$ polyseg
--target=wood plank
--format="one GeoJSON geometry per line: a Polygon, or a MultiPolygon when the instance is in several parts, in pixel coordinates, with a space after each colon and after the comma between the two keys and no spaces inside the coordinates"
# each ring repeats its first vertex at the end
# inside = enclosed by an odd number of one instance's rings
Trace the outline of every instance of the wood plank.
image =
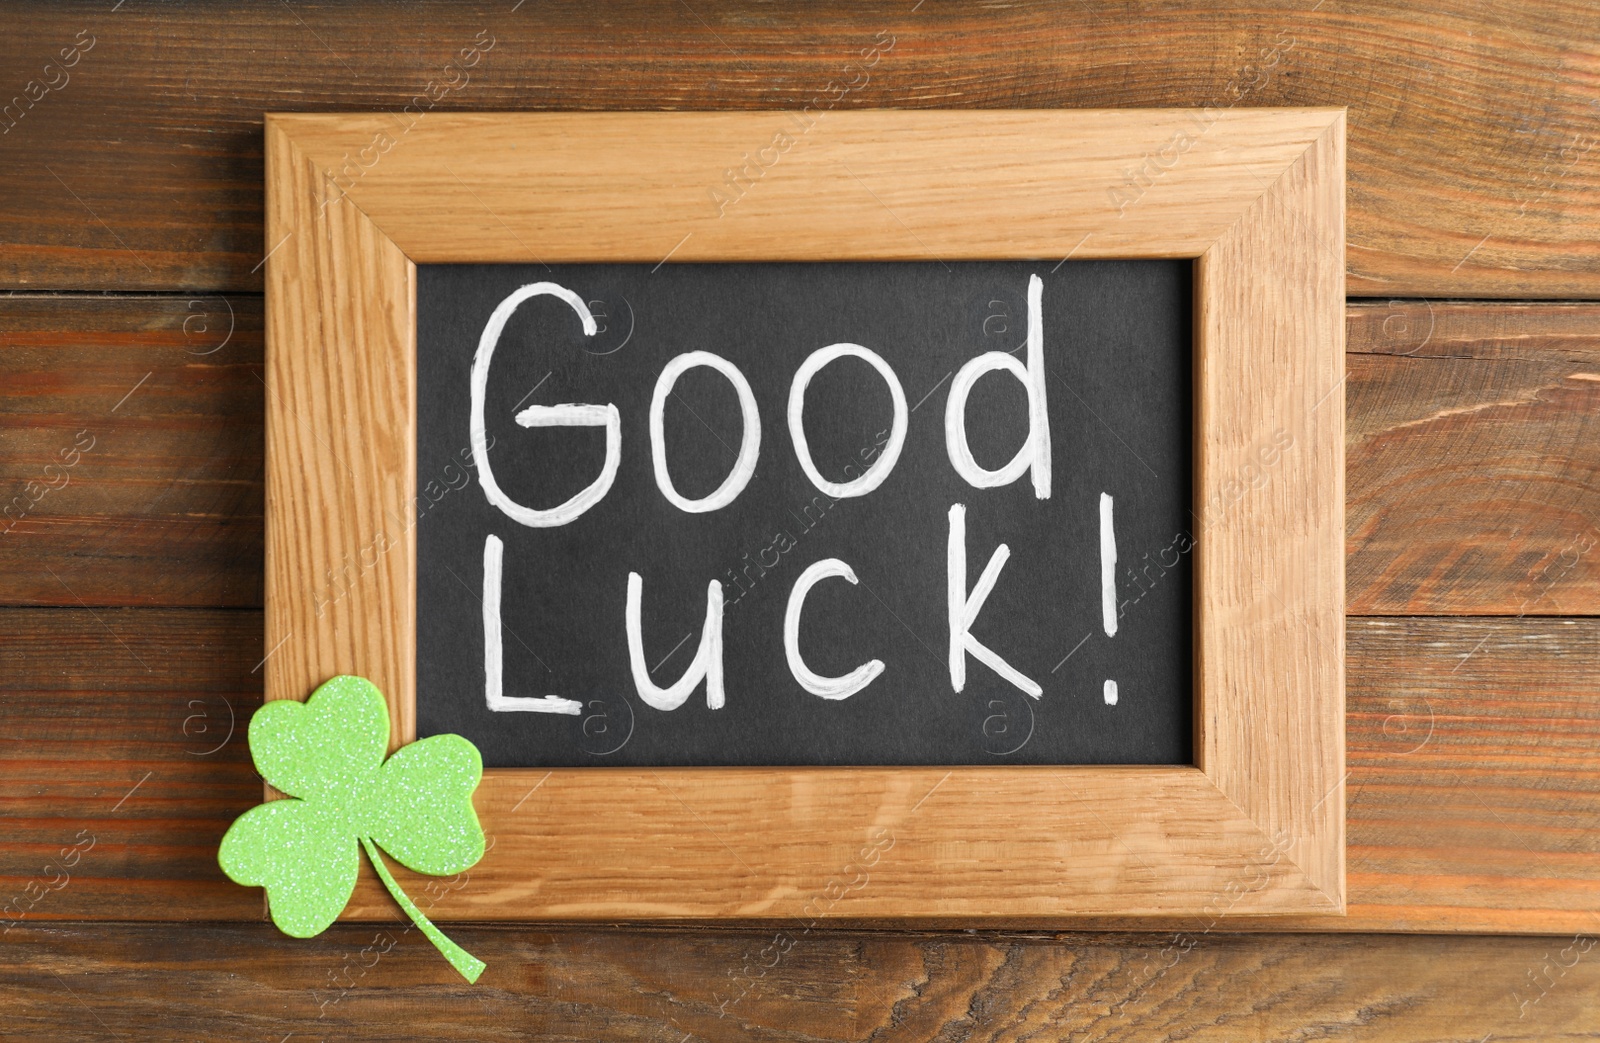
{"type": "Polygon", "coordinates": [[[244,734],[249,716],[262,700],[260,674],[250,672],[263,655],[259,611],[0,609],[0,692],[0,836],[0,927],[17,918],[91,917],[109,919],[249,919],[261,916],[260,893],[231,884],[216,865],[216,847],[231,820],[260,799],[260,783],[251,766],[244,734]]]}
{"type": "MultiPolygon", "coordinates": [[[[1207,923],[1197,918],[1173,924],[1198,934],[1243,928],[1522,932],[1600,932],[1600,707],[1591,682],[1600,664],[1600,619],[1359,619],[1348,622],[1348,918],[1207,923]]],[[[28,881],[49,882],[43,867],[84,830],[97,839],[62,888],[48,892],[23,919],[249,919],[261,916],[260,892],[228,883],[215,865],[215,846],[231,819],[262,799],[245,747],[242,723],[260,700],[261,614],[234,611],[2,609],[0,631],[8,636],[0,667],[0,818],[0,902],[27,894],[28,881]],[[230,706],[239,725],[220,750],[207,754],[222,736],[230,706]]]]}
{"type": "Polygon", "coordinates": [[[1600,427],[1600,306],[1452,304],[1419,301],[1355,306],[1349,310],[1347,409],[1347,611],[1353,614],[1494,614],[1520,616],[1600,613],[1600,427]]]}
{"type": "Polygon", "coordinates": [[[1414,358],[1446,358],[1592,364],[1600,360],[1600,303],[1494,301],[1490,302],[1442,301],[1423,299],[1396,299],[1387,301],[1351,301],[1348,307],[1346,348],[1349,353],[1393,355],[1414,358]]]}
{"type": "MultiPolygon", "coordinates": [[[[1347,313],[1347,607],[1353,614],[1600,614],[1600,530],[1600,408],[1600,305],[1399,301],[1353,303],[1347,313]]],[[[260,607],[262,583],[262,307],[260,297],[133,297],[0,296],[0,377],[9,392],[0,401],[0,511],[26,493],[28,481],[60,482],[45,470],[83,429],[96,440],[60,488],[44,494],[18,521],[0,521],[0,604],[260,607]]],[[[330,584],[330,598],[361,590],[359,576],[330,584]]]]}
{"type": "Polygon", "coordinates": [[[1600,620],[1590,619],[1350,619],[1348,625],[1347,771],[1348,859],[1353,930],[1600,931],[1600,702],[1593,683],[1600,668],[1600,620]]]}
{"type": "MultiPolygon", "coordinates": [[[[1589,6],[1564,0],[1525,0],[1510,6],[1274,2],[1229,11],[1193,1],[1124,8],[1027,3],[955,13],[933,4],[874,11],[838,0],[791,11],[748,0],[707,9],[671,2],[509,4],[488,13],[434,0],[397,9],[358,5],[265,5],[218,19],[206,4],[122,5],[94,14],[43,6],[11,12],[0,53],[16,75],[8,90],[0,174],[15,191],[0,221],[0,286],[57,289],[258,289],[263,253],[261,112],[272,110],[444,110],[963,107],[1351,106],[1348,264],[1353,292],[1394,295],[1596,296],[1600,286],[1600,162],[1593,85],[1600,66],[1589,6]],[[59,53],[76,42],[81,52],[62,70],[59,53]]],[[[1159,172],[1130,174],[1130,195],[1160,192],[1159,172]]]]}
{"type": "Polygon", "coordinates": [[[489,965],[476,986],[464,983],[417,933],[338,925],[314,940],[289,939],[265,925],[68,925],[12,930],[0,982],[0,1005],[10,1041],[180,1038],[394,1040],[397,1025],[426,1025],[429,1040],[519,1041],[585,1038],[654,1043],[709,1039],[917,1041],[967,1039],[1126,1041],[1180,1038],[1200,1043],[1331,1038],[1347,1041],[1555,1039],[1590,1038],[1600,1025],[1600,966],[1592,932],[1575,939],[1307,936],[1028,935],[819,932],[774,947],[775,932],[596,930],[458,927],[450,935],[489,965]]]}
{"type": "Polygon", "coordinates": [[[65,297],[29,295],[0,298],[0,494],[0,604],[260,606],[262,589],[263,315],[260,297],[65,297]]]}

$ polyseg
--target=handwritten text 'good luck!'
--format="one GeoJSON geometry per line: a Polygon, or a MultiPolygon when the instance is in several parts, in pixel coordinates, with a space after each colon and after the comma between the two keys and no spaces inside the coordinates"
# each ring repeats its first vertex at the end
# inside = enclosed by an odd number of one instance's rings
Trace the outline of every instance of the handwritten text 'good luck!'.
{"type": "MultiPolygon", "coordinates": [[[[905,393],[892,367],[870,347],[838,342],[810,353],[792,377],[785,420],[792,450],[807,478],[822,494],[837,500],[871,495],[895,470],[910,423],[905,393]],[[808,384],[825,366],[849,356],[869,364],[889,388],[894,417],[885,446],[863,473],[843,483],[826,480],[812,461],[802,422],[808,384]]],[[[693,514],[717,511],[732,504],[753,478],[763,445],[763,431],[754,393],[742,372],[728,360],[708,351],[691,351],[672,358],[657,376],[647,421],[654,476],[660,495],[680,510],[693,514]],[[676,490],[667,465],[663,418],[667,399],[682,374],[700,366],[720,373],[737,392],[743,429],[735,464],[717,490],[694,500],[676,490]]],[[[951,466],[975,491],[1002,487],[1028,476],[1038,500],[1052,497],[1052,459],[1046,398],[1045,339],[1041,315],[1042,281],[1036,274],[1029,279],[1026,364],[1008,352],[991,351],[968,360],[953,377],[944,418],[945,443],[951,466]],[[1029,434],[1009,463],[990,471],[976,462],[967,437],[966,404],[978,378],[995,371],[1011,374],[1026,390],[1029,434]]],[[[494,351],[516,308],[532,298],[547,296],[566,302],[581,322],[586,336],[595,336],[598,326],[582,296],[551,281],[521,286],[497,305],[482,333],[472,367],[470,437],[479,481],[488,500],[512,521],[537,529],[570,525],[606,497],[617,475],[623,449],[622,417],[614,404],[532,405],[515,414],[521,427],[591,427],[605,430],[604,465],[589,485],[560,505],[541,509],[512,500],[498,483],[488,457],[484,404],[494,351]]],[[[969,656],[1032,698],[1042,697],[1042,687],[971,633],[989,595],[1000,581],[1011,552],[1004,542],[993,548],[975,584],[969,587],[965,504],[948,507],[947,582],[949,682],[957,694],[965,687],[969,656]]],[[[723,662],[723,586],[715,577],[708,582],[704,621],[695,658],[674,684],[658,686],[647,669],[641,621],[645,577],[629,572],[623,614],[632,676],[639,699],[659,711],[677,710],[703,682],[707,708],[720,709],[727,699],[723,662]]],[[[486,702],[492,711],[582,714],[584,693],[508,697],[504,692],[501,610],[504,541],[491,533],[484,539],[482,592],[486,702]]],[[[832,578],[859,584],[850,563],[829,557],[808,565],[791,588],[784,618],[784,646],[789,670],[802,689],[824,700],[845,700],[863,691],[891,667],[875,658],[840,676],[822,676],[807,666],[800,652],[799,631],[807,595],[816,584],[832,578]]],[[[1111,494],[1099,497],[1102,624],[1105,635],[1114,637],[1119,620],[1115,584],[1117,558],[1111,494]]],[[[1107,679],[1103,692],[1106,704],[1117,703],[1117,682],[1107,679]]]]}

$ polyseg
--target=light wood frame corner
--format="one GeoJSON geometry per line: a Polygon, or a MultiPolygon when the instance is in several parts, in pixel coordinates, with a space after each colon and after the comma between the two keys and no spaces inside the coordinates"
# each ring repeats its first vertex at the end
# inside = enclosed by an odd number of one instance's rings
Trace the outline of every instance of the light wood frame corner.
{"type": "MultiPolygon", "coordinates": [[[[266,697],[302,698],[332,674],[363,673],[388,694],[395,745],[415,738],[415,264],[433,262],[1025,259],[1178,257],[1195,259],[1195,767],[740,768],[489,770],[476,797],[492,850],[431,912],[439,919],[845,919],[945,923],[1194,922],[1188,917],[1336,913],[1344,911],[1344,114],[1342,109],[937,112],[270,115],[267,120],[267,438],[266,697]],[[763,147],[773,158],[732,206],[716,203],[727,168],[763,147]]],[[[346,916],[388,920],[396,911],[376,881],[363,880],[346,916]]]]}

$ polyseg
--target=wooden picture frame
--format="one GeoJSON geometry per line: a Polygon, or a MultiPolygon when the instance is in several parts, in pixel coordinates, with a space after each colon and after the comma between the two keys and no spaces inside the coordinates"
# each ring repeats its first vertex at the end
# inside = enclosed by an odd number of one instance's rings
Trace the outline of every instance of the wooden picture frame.
{"type": "MultiPolygon", "coordinates": [[[[395,746],[414,739],[416,263],[1186,258],[1195,259],[1195,758],[1194,767],[592,768],[486,771],[475,802],[492,847],[468,875],[434,885],[396,870],[432,917],[445,920],[784,919],[809,924],[822,917],[972,925],[1134,919],[1344,912],[1344,113],[1342,109],[270,115],[266,119],[267,257],[266,698],[303,698],[331,675],[359,672],[387,693],[395,746]],[[728,207],[711,194],[739,166],[755,186],[728,207]],[[316,594],[335,575],[351,582],[348,595],[331,601],[316,594]]],[[[397,910],[366,868],[346,918],[392,919],[397,910]]]]}

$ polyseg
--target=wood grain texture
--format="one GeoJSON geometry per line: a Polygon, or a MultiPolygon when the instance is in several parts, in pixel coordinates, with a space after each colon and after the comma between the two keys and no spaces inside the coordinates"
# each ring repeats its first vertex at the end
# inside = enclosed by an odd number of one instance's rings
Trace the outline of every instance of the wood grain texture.
{"type": "Polygon", "coordinates": [[[1196,551],[1194,580],[1196,762],[1227,797],[1273,837],[1288,839],[1285,854],[1337,903],[1344,893],[1344,564],[1340,538],[1344,529],[1344,264],[1344,121],[1342,113],[1201,256],[1196,266],[1194,346],[1196,551]]]}
{"type": "MultiPolygon", "coordinates": [[[[451,894],[436,907],[440,915],[461,920],[782,920],[808,922],[827,916],[962,926],[994,920],[1047,924],[1113,916],[1150,916],[1164,922],[1224,912],[1295,913],[1334,917],[1343,896],[1292,860],[1311,840],[1287,825],[1282,845],[1193,768],[1017,768],[579,769],[486,771],[474,801],[491,845],[472,872],[472,886],[451,894]]],[[[364,877],[344,917],[355,920],[391,919],[394,903],[374,877],[364,877]]],[[[395,873],[403,888],[426,888],[427,879],[395,873]]]]}
{"type": "MultiPolygon", "coordinates": [[[[0,402],[0,510],[45,476],[44,467],[85,428],[97,439],[63,487],[45,494],[0,535],[0,604],[261,607],[263,398],[261,298],[246,296],[193,298],[0,295],[0,368],[7,390],[0,402]],[[148,379],[112,414],[111,408],[148,373],[148,379]]],[[[1600,305],[1397,301],[1353,303],[1347,311],[1347,600],[1351,612],[1369,614],[1600,614],[1600,555],[1583,549],[1600,514],[1600,441],[1594,430],[1596,373],[1600,373],[1600,305]],[[1515,388],[1525,401],[1506,407],[1507,388],[1515,388]]],[[[332,596],[361,597],[370,576],[359,571],[334,584],[332,596]]]]}
{"type": "MultiPolygon", "coordinates": [[[[319,208],[356,206],[415,263],[659,262],[1042,259],[1200,256],[1343,115],[1333,109],[1237,110],[1224,112],[1139,110],[870,112],[436,114],[409,127],[392,115],[270,115],[269,120],[322,175],[312,198],[319,208]],[[1128,169],[1168,146],[1160,191],[1149,190],[1136,208],[1112,204],[1128,169]],[[726,159],[743,149],[769,164],[746,186],[725,181],[726,159]],[[371,149],[372,165],[346,174],[364,149],[371,149]]],[[[1343,206],[1342,192],[1305,200],[1319,209],[1295,216],[1316,225],[1324,208],[1343,206]]],[[[1343,177],[1342,145],[1324,177],[1343,177]]]]}
{"type": "Polygon", "coordinates": [[[665,1040],[904,1041],[950,1040],[1132,1042],[1179,1038],[1206,1043],[1306,1040],[1479,1043],[1488,1038],[1549,1041],[1591,1039],[1600,1026],[1600,964],[1592,933],[1580,938],[1319,937],[1287,935],[1190,937],[1180,950],[1169,935],[927,935],[829,931],[806,936],[775,959],[774,933],[453,928],[454,938],[489,964],[477,986],[463,984],[416,933],[338,925],[311,941],[285,938],[265,925],[126,926],[65,924],[12,931],[0,980],[0,1005],[10,1041],[206,1039],[390,1041],[424,1025],[431,1041],[510,1041],[596,1039],[658,1043],[665,1040]]]}
{"type": "Polygon", "coordinates": [[[351,204],[317,205],[325,177],[275,125],[269,129],[269,231],[284,238],[284,249],[268,267],[265,601],[269,656],[265,664],[266,698],[304,698],[318,685],[335,675],[358,674],[372,681],[390,700],[391,750],[414,738],[416,494],[415,267],[360,209],[351,204]]]}
{"type": "MultiPolygon", "coordinates": [[[[1600,759],[1600,707],[1591,684],[1600,664],[1600,620],[1527,619],[1519,620],[1351,620],[1348,625],[1348,917],[1295,921],[1177,919],[1166,926],[1198,936],[1236,930],[1600,932],[1600,759]]],[[[0,609],[0,691],[0,833],[17,841],[0,844],[0,904],[25,895],[29,881],[49,884],[43,867],[84,828],[97,839],[64,888],[50,892],[23,916],[23,923],[61,919],[255,919],[261,916],[260,891],[232,885],[215,866],[215,844],[232,819],[260,800],[260,782],[249,763],[241,724],[260,699],[261,617],[258,612],[125,610],[0,609]],[[224,736],[229,705],[240,724],[220,751],[207,755],[224,736]]],[[[456,883],[434,911],[442,916],[470,915],[471,880],[456,883]]],[[[854,916],[853,902],[870,884],[829,909],[830,923],[854,916]]],[[[441,882],[407,876],[408,893],[433,896],[441,882]]],[[[729,838],[746,861],[763,857],[758,842],[729,838]]],[[[602,814],[626,813],[622,794],[602,814]]],[[[829,875],[814,884],[825,895],[829,875]]]]}
{"type": "MultiPolygon", "coordinates": [[[[263,254],[261,113],[286,110],[761,109],[923,107],[1040,108],[1350,105],[1350,289],[1375,295],[1594,296],[1600,293],[1600,164],[1593,85],[1600,68],[1589,6],[1564,0],[1523,0],[1511,5],[1278,1],[1230,10],[1192,1],[1130,7],[1029,2],[997,7],[829,2],[791,10],[751,1],[711,6],[654,0],[602,5],[572,1],[468,9],[439,0],[400,7],[276,4],[231,11],[222,19],[205,3],[93,7],[8,5],[0,64],[14,72],[3,99],[22,98],[5,120],[0,174],[14,194],[0,221],[0,286],[54,289],[257,289],[263,254]],[[95,43],[70,70],[45,71],[81,31],[95,43]],[[64,71],[71,79],[28,105],[27,83],[60,82],[64,71]],[[494,41],[469,70],[461,54],[478,40],[494,41]],[[869,69],[862,54],[893,41],[869,69]]],[[[1153,176],[1135,211],[1161,192],[1153,176]]],[[[732,168],[760,140],[727,155],[732,168]]]]}
{"type": "Polygon", "coordinates": [[[261,600],[263,329],[259,297],[64,297],[27,295],[0,299],[0,604],[260,606],[261,600]]]}
{"type": "Polygon", "coordinates": [[[245,745],[248,717],[261,702],[260,674],[251,672],[262,656],[260,612],[135,609],[4,609],[0,614],[0,820],[0,927],[18,918],[193,919],[259,917],[260,894],[231,884],[216,866],[216,847],[232,819],[260,799],[260,786],[245,745]]]}
{"type": "MultiPolygon", "coordinates": [[[[870,865],[876,887],[850,900],[854,917],[943,919],[1204,915],[1227,894],[1227,913],[1333,915],[1343,912],[1343,364],[1344,110],[835,113],[825,143],[791,151],[766,136],[777,114],[435,115],[398,151],[389,116],[268,116],[268,238],[284,244],[268,262],[267,699],[303,699],[328,677],[356,672],[372,679],[390,700],[391,748],[415,738],[415,261],[647,261],[675,236],[667,255],[683,260],[966,260],[1017,256],[1198,256],[1195,294],[1196,486],[1201,528],[1196,578],[1196,767],[785,768],[486,770],[474,799],[494,844],[450,915],[478,920],[807,918],[870,865]],[[727,215],[699,198],[724,149],[755,138],[786,158],[763,198],[727,215]],[[1097,198],[1142,151],[1184,137],[1162,193],[1130,220],[1097,198]],[[1274,454],[1270,487],[1240,484],[1275,425],[1289,429],[1292,450],[1274,454]],[[330,599],[323,595],[342,560],[375,575],[370,599],[330,599]],[[348,157],[370,152],[373,166],[351,174],[348,157]],[[1047,808],[1052,830],[1032,829],[1047,808]]],[[[345,912],[352,920],[390,914],[389,896],[369,880],[345,912]]]]}
{"type": "Polygon", "coordinates": [[[1555,615],[1600,613],[1600,372],[1600,308],[1592,306],[1469,305],[1420,301],[1355,307],[1350,314],[1347,529],[1348,611],[1355,614],[1448,614],[1555,615]]]}
{"type": "Polygon", "coordinates": [[[1567,363],[1593,363],[1600,359],[1600,305],[1589,303],[1488,301],[1439,301],[1426,300],[1350,301],[1347,325],[1347,352],[1421,358],[1446,358],[1567,363]]]}
{"type": "Polygon", "coordinates": [[[1351,706],[1346,722],[1350,777],[1347,804],[1352,823],[1349,869],[1369,929],[1600,930],[1600,700],[1595,697],[1595,678],[1600,675],[1600,619],[1351,619],[1350,623],[1351,706]]]}

